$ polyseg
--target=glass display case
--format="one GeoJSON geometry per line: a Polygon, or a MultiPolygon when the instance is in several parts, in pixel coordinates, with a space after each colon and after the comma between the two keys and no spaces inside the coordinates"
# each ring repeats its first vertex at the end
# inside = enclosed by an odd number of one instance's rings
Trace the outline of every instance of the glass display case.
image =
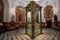
{"type": "Polygon", "coordinates": [[[41,11],[42,7],[37,4],[33,1],[31,1],[30,4],[26,5],[28,6],[24,8],[26,8],[26,34],[30,36],[32,38],[33,38],[39,35],[40,34],[42,34],[42,15],[41,11]]]}

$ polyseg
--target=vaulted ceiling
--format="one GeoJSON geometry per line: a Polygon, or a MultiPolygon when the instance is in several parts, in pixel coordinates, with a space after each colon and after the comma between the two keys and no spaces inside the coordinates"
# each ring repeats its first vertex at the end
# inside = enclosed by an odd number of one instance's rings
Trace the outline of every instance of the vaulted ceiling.
{"type": "MultiPolygon", "coordinates": [[[[56,1],[58,0],[32,0],[34,1],[41,6],[44,6],[49,4],[50,5],[54,5],[52,6],[57,5],[58,2],[56,1]]],[[[16,6],[19,5],[24,7],[28,4],[29,4],[31,0],[11,0],[13,4],[11,4],[16,6]]]]}
{"type": "MultiPolygon", "coordinates": [[[[6,10],[5,11],[6,11],[6,14],[5,15],[7,15],[8,14],[9,17],[10,18],[11,16],[10,15],[14,14],[15,15],[15,9],[17,6],[23,6],[23,7],[26,7],[30,3],[31,0],[8,0],[8,3],[6,2],[4,4],[6,3],[7,5],[6,5],[6,10]],[[8,7],[8,10],[7,10],[7,7],[8,7]],[[8,13],[10,13],[8,14],[8,13]],[[9,15],[9,14],[11,14],[9,15]],[[9,4],[9,5],[8,5],[9,4]],[[8,12],[9,11],[9,12],[8,12]]],[[[53,6],[54,14],[59,13],[59,8],[60,6],[59,6],[60,5],[58,0],[34,0],[36,3],[39,4],[40,6],[42,6],[42,10],[45,8],[45,6],[47,6],[47,5],[52,5],[53,6]]],[[[10,19],[8,19],[8,17],[7,18],[9,21],[10,19]]],[[[42,14],[43,14],[43,11],[42,11],[42,14]]],[[[6,0],[3,0],[6,1],[6,0]]],[[[59,14],[58,14],[59,15],[59,14]]],[[[44,19],[44,18],[43,18],[44,19]]],[[[60,20],[60,19],[59,20],[60,20]]]]}

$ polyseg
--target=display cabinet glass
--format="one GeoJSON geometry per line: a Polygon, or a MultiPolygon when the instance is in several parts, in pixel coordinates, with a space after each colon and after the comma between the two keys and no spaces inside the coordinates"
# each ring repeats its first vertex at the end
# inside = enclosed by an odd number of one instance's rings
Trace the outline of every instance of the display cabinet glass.
{"type": "Polygon", "coordinates": [[[29,4],[25,7],[26,11],[26,32],[25,33],[31,37],[32,38],[33,38],[39,35],[40,34],[42,34],[42,15],[41,11],[42,7],[37,4],[33,1],[31,1],[30,4],[29,4]]]}

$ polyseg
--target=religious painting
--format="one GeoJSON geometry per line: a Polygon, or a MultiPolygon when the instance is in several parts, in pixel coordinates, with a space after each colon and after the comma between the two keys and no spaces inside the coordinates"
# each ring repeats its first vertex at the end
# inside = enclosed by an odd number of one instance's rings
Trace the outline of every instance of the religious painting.
{"type": "Polygon", "coordinates": [[[44,12],[44,18],[46,19],[54,17],[53,16],[53,7],[49,5],[45,7],[44,12]]]}
{"type": "Polygon", "coordinates": [[[16,22],[24,22],[25,20],[25,11],[24,7],[21,6],[17,6],[16,9],[16,22]]]}

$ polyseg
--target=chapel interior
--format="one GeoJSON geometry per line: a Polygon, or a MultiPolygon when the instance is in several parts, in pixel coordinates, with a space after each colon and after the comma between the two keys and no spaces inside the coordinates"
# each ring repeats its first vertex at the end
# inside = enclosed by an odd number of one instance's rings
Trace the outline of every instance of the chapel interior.
{"type": "Polygon", "coordinates": [[[0,40],[60,40],[60,0],[0,0],[0,40]]]}

